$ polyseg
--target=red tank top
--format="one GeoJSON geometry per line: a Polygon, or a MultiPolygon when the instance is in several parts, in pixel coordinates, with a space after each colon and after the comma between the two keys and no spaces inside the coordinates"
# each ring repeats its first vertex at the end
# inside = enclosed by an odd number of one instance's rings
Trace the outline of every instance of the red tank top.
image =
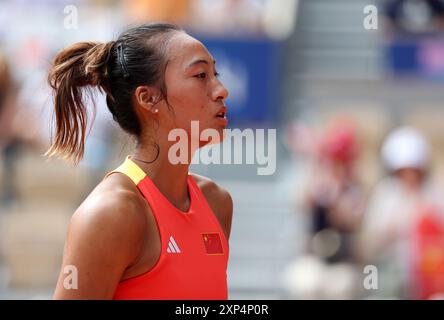
{"type": "Polygon", "coordinates": [[[161,255],[152,269],[138,276],[123,280],[118,284],[113,299],[155,299],[188,300],[192,299],[203,300],[228,300],[227,283],[227,269],[229,253],[229,244],[217,219],[190,173],[188,175],[188,191],[190,198],[190,206],[188,212],[184,212],[175,207],[160,191],[140,167],[135,163],[128,156],[123,164],[106,175],[107,176],[115,172],[123,173],[132,180],[148,202],[156,220],[161,240],[161,255]]]}

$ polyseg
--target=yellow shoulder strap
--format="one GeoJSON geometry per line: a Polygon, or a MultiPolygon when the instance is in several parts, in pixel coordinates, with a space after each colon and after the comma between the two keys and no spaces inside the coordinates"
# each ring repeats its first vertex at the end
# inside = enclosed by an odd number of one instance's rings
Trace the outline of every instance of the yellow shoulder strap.
{"type": "Polygon", "coordinates": [[[118,167],[105,175],[104,179],[113,173],[117,172],[122,173],[129,177],[136,185],[143,179],[144,179],[146,175],[144,171],[135,163],[130,159],[130,156],[127,156],[124,162],[118,167]]]}

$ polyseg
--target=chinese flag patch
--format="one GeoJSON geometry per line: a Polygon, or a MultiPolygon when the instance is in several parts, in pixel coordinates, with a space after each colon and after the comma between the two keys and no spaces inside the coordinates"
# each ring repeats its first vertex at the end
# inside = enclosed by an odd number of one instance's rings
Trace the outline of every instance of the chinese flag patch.
{"type": "Polygon", "coordinates": [[[202,235],[207,255],[208,254],[223,254],[223,249],[219,233],[204,233],[202,235]]]}

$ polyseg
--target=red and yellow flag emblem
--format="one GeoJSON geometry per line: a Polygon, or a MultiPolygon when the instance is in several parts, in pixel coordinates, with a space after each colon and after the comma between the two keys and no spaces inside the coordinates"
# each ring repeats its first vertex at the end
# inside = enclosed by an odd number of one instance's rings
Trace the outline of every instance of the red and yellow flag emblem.
{"type": "Polygon", "coordinates": [[[204,233],[202,235],[207,255],[208,254],[212,254],[210,255],[217,254],[223,254],[223,249],[219,233],[204,233]]]}

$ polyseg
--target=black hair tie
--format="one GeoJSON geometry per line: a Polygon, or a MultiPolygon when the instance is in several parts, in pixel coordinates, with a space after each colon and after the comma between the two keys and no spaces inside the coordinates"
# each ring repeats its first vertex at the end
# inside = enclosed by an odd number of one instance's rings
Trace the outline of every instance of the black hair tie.
{"type": "Polygon", "coordinates": [[[126,68],[123,49],[123,45],[120,41],[117,46],[117,55],[119,63],[122,69],[124,78],[128,78],[129,76],[129,74],[126,68]]]}

